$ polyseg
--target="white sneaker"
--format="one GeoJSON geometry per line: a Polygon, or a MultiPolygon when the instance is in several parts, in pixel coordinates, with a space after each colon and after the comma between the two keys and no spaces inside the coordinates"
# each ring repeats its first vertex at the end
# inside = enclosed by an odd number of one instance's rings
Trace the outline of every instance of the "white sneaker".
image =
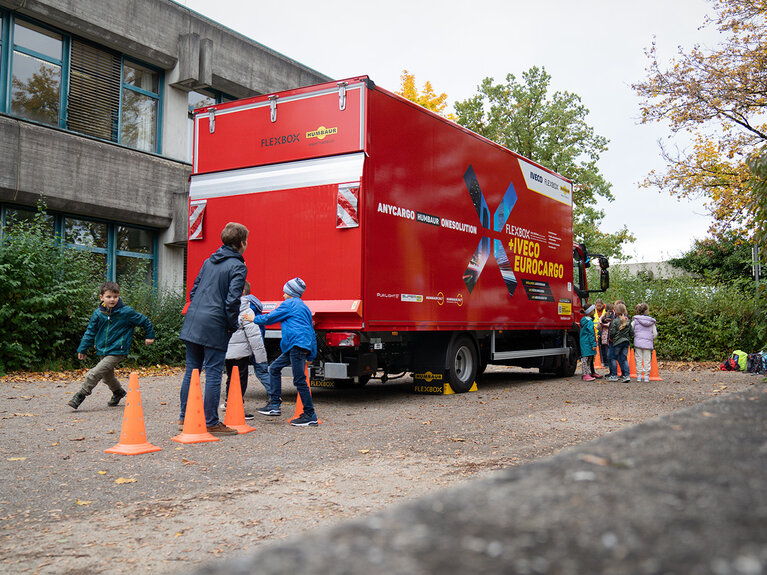
{"type": "Polygon", "coordinates": [[[645,374],[644,377],[644,382],[648,383],[650,382],[649,375],[645,374]]]}

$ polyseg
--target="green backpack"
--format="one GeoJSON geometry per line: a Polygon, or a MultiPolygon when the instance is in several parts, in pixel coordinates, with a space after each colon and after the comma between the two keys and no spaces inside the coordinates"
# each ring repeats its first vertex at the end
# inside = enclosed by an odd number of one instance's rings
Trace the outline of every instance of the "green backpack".
{"type": "Polygon", "coordinates": [[[735,350],[731,356],[738,361],[739,368],[742,372],[747,370],[747,362],[748,354],[741,350],[735,350]]]}

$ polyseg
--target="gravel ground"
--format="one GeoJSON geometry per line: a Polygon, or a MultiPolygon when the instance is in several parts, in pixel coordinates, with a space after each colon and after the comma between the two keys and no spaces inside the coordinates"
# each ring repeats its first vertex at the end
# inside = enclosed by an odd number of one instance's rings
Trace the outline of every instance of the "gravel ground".
{"type": "MultiPolygon", "coordinates": [[[[479,382],[479,392],[448,396],[413,395],[410,381],[382,384],[373,381],[362,390],[313,390],[321,425],[316,428],[294,428],[285,424],[294,412],[295,392],[286,379],[282,418],[256,418],[255,432],[211,443],[182,445],[170,440],[177,432],[179,375],[141,377],[140,384],[148,440],[163,451],[131,457],[103,453],[119,441],[123,409],[105,406],[110,394],[102,383],[76,412],[65,405],[82,380],[37,381],[30,377],[0,380],[3,399],[0,415],[0,473],[0,564],[4,573],[174,573],[247,551],[263,543],[347,518],[362,516],[397,501],[418,496],[505,467],[523,464],[653,417],[762,382],[757,376],[661,363],[662,383],[583,382],[578,378],[561,379],[538,375],[535,371],[491,367],[479,382]]],[[[252,374],[245,407],[251,411],[265,402],[265,393],[252,374]]]]}

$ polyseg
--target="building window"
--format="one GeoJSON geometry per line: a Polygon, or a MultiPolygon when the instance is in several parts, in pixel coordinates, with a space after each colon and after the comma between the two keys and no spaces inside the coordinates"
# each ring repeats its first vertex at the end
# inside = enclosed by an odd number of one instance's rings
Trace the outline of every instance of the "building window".
{"type": "Polygon", "coordinates": [[[154,276],[154,252],[155,234],[149,230],[119,225],[116,228],[116,270],[115,274],[118,282],[124,278],[140,274],[144,276],[147,283],[151,283],[154,276]]]}
{"type": "Polygon", "coordinates": [[[161,153],[162,71],[132,60],[115,51],[23,19],[12,13],[0,10],[0,112],[118,143],[136,149],[153,153],[161,153]]]}
{"type": "Polygon", "coordinates": [[[155,151],[157,147],[157,130],[159,111],[159,74],[141,65],[125,61],[123,68],[123,87],[121,141],[125,145],[144,151],[155,151]]]}
{"type": "Polygon", "coordinates": [[[111,141],[118,141],[119,134],[121,77],[122,58],[118,54],[73,38],[71,46],[69,93],[68,103],[67,126],[70,130],[111,141]]]}
{"type": "MultiPolygon", "coordinates": [[[[48,212],[45,217],[51,234],[61,238],[61,243],[64,247],[88,252],[104,272],[104,279],[119,282],[138,274],[148,283],[153,284],[157,275],[157,233],[150,229],[130,226],[115,222],[90,220],[75,216],[48,212]]],[[[0,205],[0,233],[4,227],[12,222],[32,219],[36,212],[29,208],[0,205]]]]}
{"type": "Polygon", "coordinates": [[[59,126],[60,122],[63,51],[62,36],[33,24],[17,20],[13,28],[13,46],[10,113],[14,115],[51,125],[59,126]]]}

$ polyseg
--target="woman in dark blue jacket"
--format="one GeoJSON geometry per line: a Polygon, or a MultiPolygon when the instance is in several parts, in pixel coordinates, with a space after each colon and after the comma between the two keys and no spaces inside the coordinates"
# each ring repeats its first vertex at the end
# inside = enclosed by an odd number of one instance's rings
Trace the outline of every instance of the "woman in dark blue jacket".
{"type": "Polygon", "coordinates": [[[186,343],[186,369],[181,388],[180,397],[181,404],[179,429],[183,429],[187,401],[192,372],[205,366],[205,380],[204,407],[207,432],[223,435],[237,434],[236,430],[229,428],[219,421],[218,412],[222,372],[229,338],[237,328],[237,320],[247,269],[242,255],[247,247],[248,229],[241,224],[230,222],[224,228],[221,235],[223,245],[206,260],[194,282],[190,295],[190,302],[179,337],[186,343]]]}

